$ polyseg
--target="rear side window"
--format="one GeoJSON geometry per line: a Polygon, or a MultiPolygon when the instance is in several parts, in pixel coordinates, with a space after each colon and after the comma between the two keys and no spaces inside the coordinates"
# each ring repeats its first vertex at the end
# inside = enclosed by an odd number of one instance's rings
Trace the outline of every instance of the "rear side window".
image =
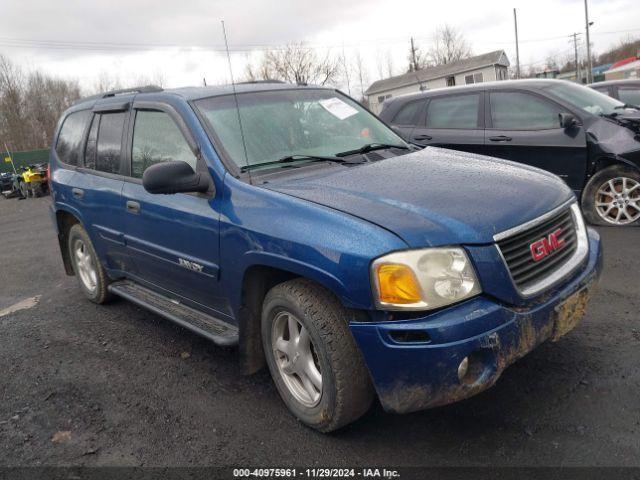
{"type": "Polygon", "coordinates": [[[91,116],[91,112],[87,110],[72,113],[64,120],[57,142],[55,150],[59,159],[65,164],[77,166],[81,164],[81,150],[84,132],[91,116]]]}
{"type": "Polygon", "coordinates": [[[97,138],[95,162],[95,170],[110,173],[120,173],[121,157],[121,148],[123,131],[125,116],[124,112],[101,114],[99,117],[99,125],[97,134],[97,138]]]}
{"type": "Polygon", "coordinates": [[[418,111],[423,102],[414,101],[407,104],[403,106],[393,119],[392,123],[398,125],[413,125],[418,111]]]}
{"type": "Polygon", "coordinates": [[[480,94],[468,94],[463,95],[435,98],[429,103],[426,122],[427,128],[454,129],[474,129],[478,128],[478,119],[480,100],[480,94]]]}
{"type": "Polygon", "coordinates": [[[519,92],[497,92],[491,94],[490,98],[491,104],[491,115],[494,129],[517,130],[534,130],[560,128],[558,115],[562,110],[558,107],[535,96],[530,94],[519,92]]]}
{"type": "Polygon", "coordinates": [[[619,100],[627,104],[638,106],[640,105],[640,88],[619,87],[618,92],[619,100]]]}
{"type": "Polygon", "coordinates": [[[137,111],[136,116],[134,130],[132,153],[132,177],[141,178],[145,169],[154,164],[170,160],[185,161],[195,170],[196,166],[196,159],[189,145],[176,124],[167,113],[157,111],[137,111]]]}

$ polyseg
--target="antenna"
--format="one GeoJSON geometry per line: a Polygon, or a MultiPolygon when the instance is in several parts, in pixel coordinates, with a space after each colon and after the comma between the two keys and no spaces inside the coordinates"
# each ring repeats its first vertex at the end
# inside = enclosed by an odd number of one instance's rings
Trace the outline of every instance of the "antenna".
{"type": "MultiPolygon", "coordinates": [[[[233,73],[231,60],[229,50],[226,29],[224,20],[221,20],[222,27],[224,39],[230,74],[233,93],[234,98],[236,106],[237,115],[245,159],[246,166],[249,167],[248,155],[246,145],[239,105],[238,99],[233,73]]],[[[251,172],[249,168],[247,168],[247,172],[249,177],[249,183],[252,184],[251,172]]]]}

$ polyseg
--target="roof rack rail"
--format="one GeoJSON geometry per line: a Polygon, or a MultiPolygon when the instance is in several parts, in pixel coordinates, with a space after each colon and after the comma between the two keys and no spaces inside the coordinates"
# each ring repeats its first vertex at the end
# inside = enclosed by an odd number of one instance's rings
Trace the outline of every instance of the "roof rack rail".
{"type": "Polygon", "coordinates": [[[95,100],[112,97],[119,95],[133,93],[148,93],[161,92],[165,90],[159,86],[151,85],[146,86],[134,87],[113,90],[81,98],[74,102],[74,105],[80,103],[91,100],[95,100]]]}
{"type": "Polygon", "coordinates": [[[254,80],[239,82],[235,83],[238,85],[257,84],[284,84],[288,82],[286,82],[281,80],[273,79],[265,79],[263,80],[254,80]]]}
{"type": "Polygon", "coordinates": [[[111,97],[122,94],[133,93],[149,93],[162,92],[163,88],[153,85],[148,85],[146,86],[134,87],[114,90],[106,92],[102,94],[101,98],[106,98],[111,97]]]}

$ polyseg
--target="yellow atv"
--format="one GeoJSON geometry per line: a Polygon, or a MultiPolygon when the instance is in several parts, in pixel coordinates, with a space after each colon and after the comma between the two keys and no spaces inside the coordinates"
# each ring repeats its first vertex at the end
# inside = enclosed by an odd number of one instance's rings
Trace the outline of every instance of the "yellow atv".
{"type": "Polygon", "coordinates": [[[18,177],[19,190],[23,198],[34,197],[39,197],[48,193],[47,171],[46,164],[39,164],[37,165],[31,165],[28,167],[24,167],[18,177]]]}

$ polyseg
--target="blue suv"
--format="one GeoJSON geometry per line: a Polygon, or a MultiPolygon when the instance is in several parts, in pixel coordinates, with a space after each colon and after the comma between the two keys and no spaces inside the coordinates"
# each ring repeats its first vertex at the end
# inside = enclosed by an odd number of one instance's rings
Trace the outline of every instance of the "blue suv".
{"type": "Polygon", "coordinates": [[[363,416],[376,396],[388,412],[408,412],[458,401],[492,386],[506,367],[547,339],[556,340],[575,327],[599,278],[602,262],[599,234],[586,227],[572,191],[556,175],[503,160],[431,147],[420,149],[407,143],[362,106],[335,89],[272,83],[167,90],[151,87],[109,93],[80,101],[62,115],[51,153],[52,214],[67,275],[76,275],[81,290],[93,302],[104,303],[114,296],[125,298],[224,346],[237,345],[244,372],[253,373],[267,365],[284,403],[301,422],[326,433],[363,416]]]}

